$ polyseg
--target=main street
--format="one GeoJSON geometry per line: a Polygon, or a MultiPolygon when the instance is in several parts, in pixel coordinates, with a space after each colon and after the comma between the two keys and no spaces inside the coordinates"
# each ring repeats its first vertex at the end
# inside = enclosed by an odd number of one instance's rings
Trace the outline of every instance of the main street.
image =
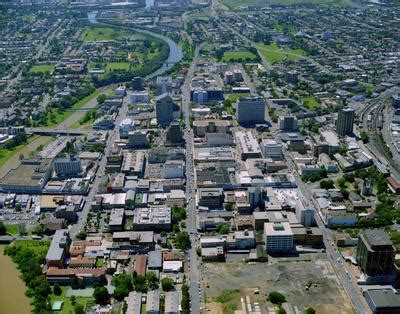
{"type": "Polygon", "coordinates": [[[199,270],[200,266],[198,257],[196,253],[196,248],[198,239],[196,223],[196,214],[197,216],[195,200],[195,179],[193,159],[193,135],[190,124],[190,84],[193,77],[201,45],[195,49],[193,60],[189,69],[184,83],[182,87],[182,109],[184,117],[185,125],[184,135],[186,152],[186,187],[187,209],[187,213],[186,228],[189,233],[191,242],[191,246],[189,250],[189,287],[191,306],[191,313],[200,313],[201,302],[202,296],[200,280],[200,274],[199,270]]]}
{"type": "Polygon", "coordinates": [[[85,204],[82,210],[79,214],[79,218],[78,222],[71,227],[70,232],[71,238],[75,238],[76,234],[80,232],[83,228],[86,222],[87,217],[90,210],[91,204],[94,197],[97,193],[99,189],[99,185],[101,181],[101,178],[104,174],[105,167],[107,159],[106,157],[111,150],[113,146],[114,141],[118,138],[118,127],[121,122],[126,116],[128,109],[128,97],[125,97],[121,108],[115,122],[115,126],[113,130],[109,131],[107,143],[104,153],[101,158],[98,164],[98,170],[96,176],[89,193],[85,200],[85,204]]]}

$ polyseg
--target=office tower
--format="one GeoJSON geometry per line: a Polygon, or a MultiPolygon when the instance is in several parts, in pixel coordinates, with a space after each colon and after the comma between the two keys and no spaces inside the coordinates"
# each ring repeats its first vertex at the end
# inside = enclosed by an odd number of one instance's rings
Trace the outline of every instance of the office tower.
{"type": "Polygon", "coordinates": [[[340,109],[338,113],[338,117],[336,127],[337,134],[341,136],[350,135],[353,133],[353,127],[355,115],[355,111],[351,108],[346,107],[341,109],[340,109]]]}
{"type": "Polygon", "coordinates": [[[238,123],[242,125],[253,125],[259,123],[265,123],[265,102],[263,98],[259,97],[243,97],[245,98],[240,98],[237,104],[237,110],[236,115],[238,123]]]}

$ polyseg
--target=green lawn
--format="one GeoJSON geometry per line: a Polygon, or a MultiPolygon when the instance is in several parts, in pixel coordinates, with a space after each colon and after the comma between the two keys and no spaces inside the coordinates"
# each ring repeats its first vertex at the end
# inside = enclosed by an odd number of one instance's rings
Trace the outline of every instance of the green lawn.
{"type": "Polygon", "coordinates": [[[320,107],[320,104],[318,100],[313,97],[307,97],[305,98],[301,98],[301,102],[303,103],[306,108],[311,110],[316,108],[320,107]]]}
{"type": "Polygon", "coordinates": [[[126,31],[105,27],[91,27],[87,26],[82,33],[82,39],[85,41],[103,41],[118,40],[122,38],[126,33],[126,31]]]}
{"type": "Polygon", "coordinates": [[[96,267],[102,267],[104,262],[104,259],[102,258],[98,258],[96,261],[96,267]]]}
{"type": "Polygon", "coordinates": [[[0,167],[12,156],[15,154],[28,144],[35,140],[35,139],[39,138],[39,135],[33,135],[35,136],[30,136],[25,144],[22,144],[11,149],[0,148],[0,167]]]}
{"type": "Polygon", "coordinates": [[[9,234],[14,235],[18,235],[19,233],[18,226],[16,225],[5,225],[6,227],[6,232],[9,234]]]}
{"type": "Polygon", "coordinates": [[[35,65],[31,67],[29,71],[33,73],[44,73],[48,72],[50,73],[54,71],[55,67],[55,65],[51,64],[43,64],[39,65],[35,65]]]}
{"type": "Polygon", "coordinates": [[[236,103],[238,99],[242,97],[246,97],[250,95],[249,93],[239,93],[235,94],[230,94],[228,98],[232,103],[236,103]]]}
{"type": "MultiPolygon", "coordinates": [[[[52,305],[54,301],[62,301],[64,302],[62,308],[62,310],[58,312],[53,312],[55,313],[68,314],[73,314],[74,312],[74,306],[71,302],[69,297],[66,297],[66,294],[68,287],[61,287],[62,292],[63,293],[59,296],[52,294],[50,295],[51,305],[52,305]]],[[[85,307],[85,305],[89,302],[91,302],[95,299],[91,298],[75,297],[76,303],[80,303],[81,304],[85,307]]]]}
{"type": "Polygon", "coordinates": [[[129,70],[131,65],[129,62],[108,62],[106,65],[106,71],[119,70],[129,70]]]}
{"type": "Polygon", "coordinates": [[[52,127],[58,124],[59,124],[71,116],[75,111],[79,109],[89,101],[100,94],[102,91],[101,89],[97,89],[96,91],[82,99],[76,103],[68,110],[60,113],[56,109],[52,109],[51,111],[54,115],[54,123],[51,119],[50,114],[48,116],[47,125],[48,127],[52,127]]]}
{"type": "Polygon", "coordinates": [[[223,61],[225,62],[229,62],[233,61],[234,62],[240,60],[241,60],[245,61],[246,59],[255,60],[257,56],[252,53],[248,51],[226,51],[225,53],[224,51],[223,61]]]}
{"type": "Polygon", "coordinates": [[[262,43],[257,43],[257,46],[261,55],[269,62],[272,63],[280,62],[286,58],[289,60],[294,61],[299,60],[302,56],[306,55],[304,51],[299,49],[295,50],[285,49],[280,49],[276,43],[274,43],[270,45],[266,45],[262,43]]]}

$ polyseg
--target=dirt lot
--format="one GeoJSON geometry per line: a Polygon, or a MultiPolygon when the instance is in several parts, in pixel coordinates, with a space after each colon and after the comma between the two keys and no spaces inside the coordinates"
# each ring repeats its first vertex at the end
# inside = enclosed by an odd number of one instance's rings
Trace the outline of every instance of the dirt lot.
{"type": "Polygon", "coordinates": [[[310,254],[297,258],[275,258],[266,263],[247,264],[241,261],[230,261],[226,263],[204,263],[202,267],[202,274],[206,296],[208,313],[232,313],[236,309],[240,310],[246,308],[246,296],[250,297],[250,305],[254,311],[255,304],[259,303],[262,314],[273,310],[274,306],[266,300],[266,296],[272,291],[278,291],[285,295],[288,303],[283,306],[288,313],[298,311],[302,313],[305,307],[312,306],[319,313],[353,313],[352,307],[343,289],[338,283],[330,263],[323,254],[310,254]],[[305,286],[309,281],[313,281],[310,289],[306,291],[305,286]],[[259,288],[259,294],[255,294],[254,288],[259,288]]]}

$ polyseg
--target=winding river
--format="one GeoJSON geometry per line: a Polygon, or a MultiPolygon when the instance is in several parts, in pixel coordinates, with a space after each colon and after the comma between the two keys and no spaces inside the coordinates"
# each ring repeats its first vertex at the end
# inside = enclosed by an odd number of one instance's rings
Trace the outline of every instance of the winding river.
{"type": "MultiPolygon", "coordinates": [[[[149,79],[156,76],[161,75],[170,69],[178,62],[182,60],[183,56],[182,47],[180,46],[170,38],[164,35],[147,30],[135,28],[132,28],[134,31],[161,39],[167,43],[169,47],[169,55],[167,59],[161,67],[154,72],[145,77],[149,79]]],[[[97,11],[93,11],[88,13],[88,19],[90,23],[94,24],[98,23],[96,17],[97,11]]],[[[154,5],[154,0],[146,0],[146,6],[150,6],[154,5]]]]}

